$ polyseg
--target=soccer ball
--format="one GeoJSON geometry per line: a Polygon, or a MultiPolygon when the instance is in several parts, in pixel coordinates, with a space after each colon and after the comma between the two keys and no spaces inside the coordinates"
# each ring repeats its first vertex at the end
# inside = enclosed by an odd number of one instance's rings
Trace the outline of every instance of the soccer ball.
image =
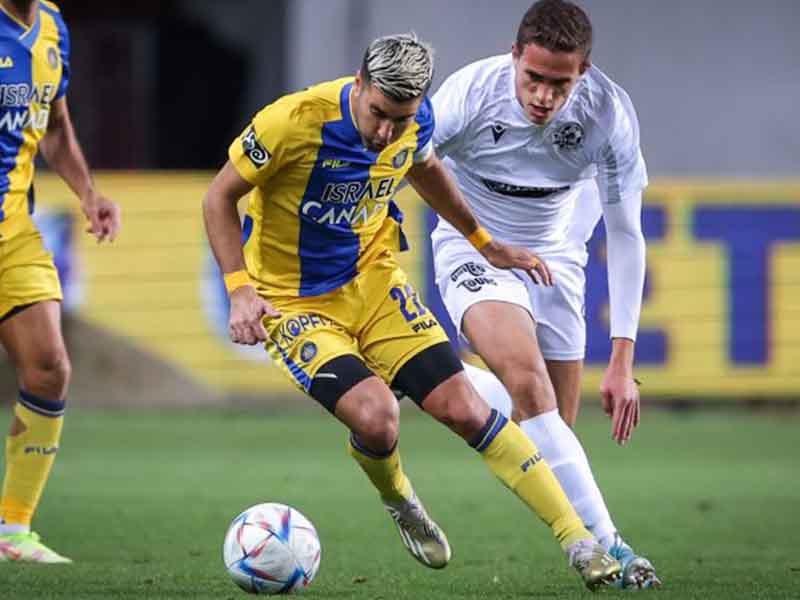
{"type": "Polygon", "coordinates": [[[235,583],[247,592],[255,594],[281,594],[298,592],[308,586],[320,568],[321,548],[318,536],[313,524],[294,508],[278,503],[264,503],[250,507],[235,518],[228,527],[223,546],[223,558],[226,569],[235,583]]]}

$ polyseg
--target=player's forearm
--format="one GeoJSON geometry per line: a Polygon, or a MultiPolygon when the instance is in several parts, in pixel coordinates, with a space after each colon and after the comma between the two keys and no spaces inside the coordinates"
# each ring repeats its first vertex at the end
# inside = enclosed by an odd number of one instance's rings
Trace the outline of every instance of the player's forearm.
{"type": "Polygon", "coordinates": [[[607,251],[610,311],[610,332],[612,338],[627,338],[635,341],[640,315],[645,273],[645,246],[643,237],[631,234],[623,235],[615,234],[607,240],[607,251]]]}
{"type": "Polygon", "coordinates": [[[89,167],[81,148],[71,123],[66,120],[49,129],[40,143],[39,148],[50,168],[58,174],[68,185],[79,198],[83,199],[91,192],[94,186],[89,167]]]}
{"type": "Polygon", "coordinates": [[[203,214],[207,235],[214,255],[223,273],[229,273],[246,269],[241,241],[242,231],[237,206],[238,198],[229,197],[216,191],[212,185],[203,202],[203,214]]]}
{"type": "Polygon", "coordinates": [[[407,179],[423,199],[434,211],[451,224],[462,234],[467,237],[478,229],[479,224],[452,177],[438,158],[434,157],[425,163],[414,166],[407,174],[407,179]]]}
{"type": "Polygon", "coordinates": [[[610,332],[612,338],[636,339],[641,308],[645,274],[645,258],[646,250],[640,222],[641,202],[641,193],[621,199],[620,203],[603,206],[604,220],[607,232],[607,253],[610,311],[610,332]]]}

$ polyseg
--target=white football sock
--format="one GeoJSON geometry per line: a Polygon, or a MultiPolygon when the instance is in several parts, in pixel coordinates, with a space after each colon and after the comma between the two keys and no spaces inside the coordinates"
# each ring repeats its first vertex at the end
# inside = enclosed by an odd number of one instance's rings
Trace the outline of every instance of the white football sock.
{"type": "MultiPolygon", "coordinates": [[[[571,503],[586,526],[607,550],[614,542],[616,530],[594,478],[586,455],[577,437],[561,418],[557,410],[552,410],[520,423],[520,427],[534,443],[556,476],[571,503]]],[[[465,364],[465,370],[472,384],[491,407],[511,419],[512,399],[500,380],[492,372],[465,364]]]]}

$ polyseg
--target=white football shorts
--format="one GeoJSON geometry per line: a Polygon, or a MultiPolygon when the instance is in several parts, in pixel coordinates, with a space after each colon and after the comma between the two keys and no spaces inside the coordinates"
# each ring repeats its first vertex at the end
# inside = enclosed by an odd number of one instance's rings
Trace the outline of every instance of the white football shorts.
{"type": "Polygon", "coordinates": [[[525,272],[494,268],[462,235],[433,236],[433,238],[433,250],[436,281],[445,306],[460,336],[464,339],[461,327],[464,315],[471,305],[484,301],[503,301],[521,306],[530,313],[537,325],[537,337],[544,358],[548,360],[581,360],[585,357],[586,339],[585,314],[585,275],[580,263],[573,260],[545,259],[556,283],[553,287],[537,286],[525,272]]]}

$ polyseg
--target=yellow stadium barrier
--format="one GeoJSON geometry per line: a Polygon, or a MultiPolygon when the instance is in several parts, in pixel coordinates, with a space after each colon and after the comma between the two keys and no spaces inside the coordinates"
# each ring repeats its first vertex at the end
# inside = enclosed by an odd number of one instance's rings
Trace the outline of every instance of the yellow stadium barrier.
{"type": "MultiPolygon", "coordinates": [[[[648,243],[648,279],[637,352],[637,374],[644,381],[643,396],[728,398],[800,396],[800,181],[754,181],[658,180],[647,191],[643,220],[648,243]]],[[[206,242],[200,204],[211,177],[211,173],[132,172],[98,174],[98,187],[123,206],[123,231],[113,248],[99,248],[83,231],[83,219],[77,217],[77,201],[54,174],[42,173],[36,180],[37,201],[44,214],[72,214],[72,237],[56,251],[70,255],[62,258],[75,309],[83,318],[126,337],[216,389],[254,393],[286,393],[292,390],[261,349],[242,349],[227,341],[225,293],[206,242]]],[[[591,261],[587,269],[589,341],[585,390],[595,395],[607,355],[607,304],[602,239],[591,242],[591,261]]],[[[430,215],[411,189],[406,187],[397,194],[412,251],[401,255],[402,263],[419,289],[430,289],[428,234],[430,215]]],[[[437,298],[428,296],[435,310],[437,298]]]]}

